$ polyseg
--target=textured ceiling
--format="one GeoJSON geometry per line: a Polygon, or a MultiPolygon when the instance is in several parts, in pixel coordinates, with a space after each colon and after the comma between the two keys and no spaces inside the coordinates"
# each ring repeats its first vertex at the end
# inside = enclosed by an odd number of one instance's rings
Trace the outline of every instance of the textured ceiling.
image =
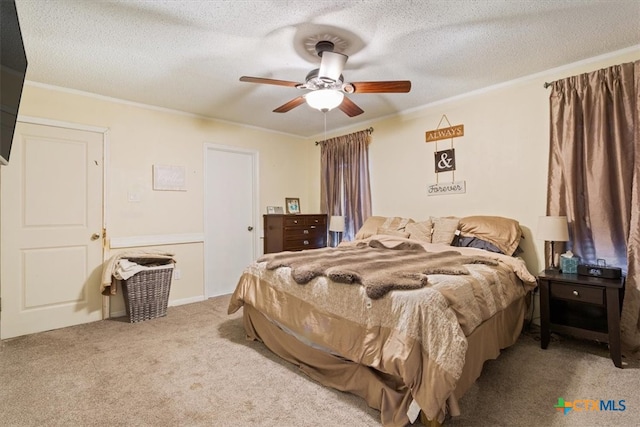
{"type": "Polygon", "coordinates": [[[353,94],[348,96],[366,112],[351,119],[338,110],[327,112],[327,126],[335,129],[386,116],[444,99],[602,54],[640,44],[640,0],[596,1],[592,0],[482,1],[417,0],[347,1],[297,1],[192,0],[186,1],[16,0],[29,64],[27,80],[35,81],[307,137],[323,134],[324,114],[303,104],[287,113],[272,113],[273,109],[303,93],[296,88],[239,82],[240,75],[304,82],[305,75],[319,64],[305,48],[307,41],[328,36],[339,39],[342,52],[350,56],[343,73],[345,81],[412,80],[412,92],[405,94],[353,94]]]}

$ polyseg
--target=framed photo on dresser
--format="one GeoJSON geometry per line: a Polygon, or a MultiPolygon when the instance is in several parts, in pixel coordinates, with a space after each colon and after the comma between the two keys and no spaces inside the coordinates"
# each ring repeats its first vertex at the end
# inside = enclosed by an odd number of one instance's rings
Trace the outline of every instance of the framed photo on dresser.
{"type": "Polygon", "coordinates": [[[300,205],[299,198],[286,198],[285,201],[286,210],[287,214],[299,214],[300,212],[300,205]]]}
{"type": "Polygon", "coordinates": [[[282,206],[267,206],[267,214],[282,214],[284,213],[283,208],[282,206]]]}

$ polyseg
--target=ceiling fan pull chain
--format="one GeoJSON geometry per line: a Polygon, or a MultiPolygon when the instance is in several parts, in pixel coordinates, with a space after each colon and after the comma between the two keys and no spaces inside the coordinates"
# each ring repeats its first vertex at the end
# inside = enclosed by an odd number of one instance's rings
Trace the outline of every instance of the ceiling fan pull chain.
{"type": "Polygon", "coordinates": [[[327,138],[326,137],[326,120],[327,112],[325,111],[323,115],[324,117],[324,140],[326,143],[327,138]]]}

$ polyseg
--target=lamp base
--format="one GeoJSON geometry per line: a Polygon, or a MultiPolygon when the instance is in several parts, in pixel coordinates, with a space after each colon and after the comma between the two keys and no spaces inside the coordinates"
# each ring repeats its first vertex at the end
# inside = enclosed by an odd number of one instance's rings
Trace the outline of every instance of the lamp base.
{"type": "Polygon", "coordinates": [[[331,238],[329,243],[329,247],[337,247],[341,241],[341,238],[342,232],[335,231],[331,231],[331,238]]]}
{"type": "Polygon", "coordinates": [[[545,272],[554,273],[561,273],[559,266],[556,265],[555,243],[554,241],[550,241],[551,251],[551,265],[545,269],[545,272]]]}

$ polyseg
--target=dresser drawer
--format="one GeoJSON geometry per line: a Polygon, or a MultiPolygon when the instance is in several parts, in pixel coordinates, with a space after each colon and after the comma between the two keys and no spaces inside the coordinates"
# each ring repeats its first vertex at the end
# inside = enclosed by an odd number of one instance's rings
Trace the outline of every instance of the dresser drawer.
{"type": "Polygon", "coordinates": [[[328,218],[324,215],[320,216],[316,216],[310,217],[305,218],[305,225],[309,225],[310,226],[314,225],[319,226],[324,226],[326,223],[327,219],[328,218]]]}
{"type": "Polygon", "coordinates": [[[317,235],[304,238],[304,237],[292,239],[287,238],[284,243],[283,250],[288,251],[292,251],[308,249],[313,249],[322,247],[326,247],[326,237],[317,235]]]}
{"type": "Polygon", "coordinates": [[[303,217],[295,216],[291,216],[289,217],[285,217],[284,220],[284,225],[285,229],[290,227],[301,226],[305,225],[305,218],[303,217]]]}
{"type": "Polygon", "coordinates": [[[576,301],[600,305],[604,305],[604,288],[585,286],[568,283],[563,283],[553,282],[550,287],[550,294],[552,298],[559,298],[567,300],[576,301]]]}
{"type": "Polygon", "coordinates": [[[313,225],[309,226],[291,227],[285,227],[284,233],[285,239],[312,238],[316,236],[321,234],[325,235],[325,228],[313,225]]]}
{"type": "Polygon", "coordinates": [[[314,225],[318,226],[326,224],[326,216],[307,216],[306,217],[300,216],[296,216],[286,217],[284,220],[284,226],[287,227],[305,226],[314,225]]]}

